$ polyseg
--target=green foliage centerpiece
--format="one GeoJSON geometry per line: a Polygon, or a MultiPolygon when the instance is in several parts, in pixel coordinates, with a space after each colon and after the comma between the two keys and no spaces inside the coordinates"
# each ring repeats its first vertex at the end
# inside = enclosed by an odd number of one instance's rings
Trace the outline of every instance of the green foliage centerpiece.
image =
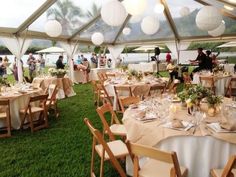
{"type": "Polygon", "coordinates": [[[48,71],[48,72],[51,76],[55,76],[59,78],[63,78],[64,76],[67,72],[66,70],[62,69],[49,68],[48,71]]]}
{"type": "Polygon", "coordinates": [[[143,77],[142,71],[141,73],[139,70],[139,72],[135,70],[129,70],[128,73],[128,80],[132,80],[130,79],[134,78],[138,81],[141,81],[143,77]]]}

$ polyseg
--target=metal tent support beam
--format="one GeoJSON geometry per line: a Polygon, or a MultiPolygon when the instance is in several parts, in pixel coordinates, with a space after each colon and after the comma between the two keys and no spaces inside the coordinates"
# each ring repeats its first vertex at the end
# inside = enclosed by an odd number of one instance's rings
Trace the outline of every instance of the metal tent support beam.
{"type": "MultiPolygon", "coordinates": [[[[235,16],[223,9],[221,9],[220,12],[222,15],[232,18],[234,20],[236,20],[236,16],[235,16]]],[[[212,5],[202,0],[194,0],[197,2],[203,5],[207,6],[211,6],[212,5]]]]}
{"type": "Polygon", "coordinates": [[[115,37],[113,42],[111,43],[114,45],[121,34],[124,28],[127,24],[132,16],[133,15],[128,14],[128,15],[125,20],[121,27],[120,28],[116,36],[115,37]]]}
{"type": "Polygon", "coordinates": [[[164,13],[174,34],[177,41],[179,41],[180,37],[179,35],[176,27],[172,17],[168,6],[166,0],[161,0],[161,2],[164,6],[164,13]]]}
{"type": "Polygon", "coordinates": [[[37,19],[50,7],[52,6],[50,5],[52,5],[58,0],[48,0],[40,7],[27,19],[19,26],[15,32],[15,34],[17,34],[23,31],[27,28],[37,19]]]}
{"type": "Polygon", "coordinates": [[[228,1],[222,0],[215,0],[229,6],[236,8],[236,5],[228,1]]]}
{"type": "Polygon", "coordinates": [[[85,30],[98,20],[101,16],[100,14],[98,15],[86,24],[80,28],[77,30],[79,31],[76,31],[69,39],[68,37],[68,41],[72,40],[73,39],[79,34],[85,30]]]}

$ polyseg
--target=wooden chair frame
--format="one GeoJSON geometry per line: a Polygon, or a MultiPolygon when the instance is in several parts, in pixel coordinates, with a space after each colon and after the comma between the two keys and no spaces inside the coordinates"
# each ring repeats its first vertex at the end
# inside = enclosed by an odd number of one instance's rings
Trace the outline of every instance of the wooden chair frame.
{"type": "MultiPolygon", "coordinates": [[[[103,104],[107,103],[108,101],[112,106],[113,104],[112,100],[105,88],[103,84],[101,83],[97,83],[96,86],[98,90],[98,92],[99,100],[97,101],[100,101],[100,98],[103,102],[103,104]]],[[[98,104],[97,106],[99,106],[99,103],[98,104]]]]}
{"type": "Polygon", "coordinates": [[[95,177],[94,169],[95,151],[95,147],[98,143],[102,145],[103,149],[101,160],[100,169],[100,177],[103,177],[103,167],[104,161],[107,159],[104,159],[105,153],[105,152],[108,154],[110,162],[111,162],[114,167],[118,172],[121,177],[126,177],[126,174],[115,156],[114,155],[104,139],[102,135],[99,130],[95,129],[91,123],[86,117],[84,120],[84,121],[87,126],[92,134],[93,136],[92,148],[91,165],[90,171],[91,177],[95,177]]]}
{"type": "Polygon", "coordinates": [[[7,132],[3,134],[0,134],[0,138],[9,137],[11,136],[11,123],[10,108],[10,100],[5,99],[1,99],[0,102],[0,106],[3,106],[5,110],[6,114],[5,121],[6,119],[6,127],[0,129],[2,130],[6,130],[7,132]]]}
{"type": "Polygon", "coordinates": [[[201,76],[199,77],[201,85],[203,85],[203,81],[205,81],[211,86],[209,87],[205,87],[208,88],[213,91],[214,95],[216,90],[214,77],[210,76],[211,77],[203,77],[201,76]]]}
{"type": "Polygon", "coordinates": [[[54,116],[57,118],[59,117],[59,113],[57,105],[57,96],[56,98],[59,89],[58,89],[57,85],[53,84],[50,84],[48,87],[48,91],[52,86],[54,87],[52,92],[51,96],[48,96],[46,104],[48,112],[51,108],[54,112],[54,116]]]}
{"type": "Polygon", "coordinates": [[[103,126],[103,136],[106,132],[108,135],[110,140],[115,140],[115,136],[113,135],[117,135],[121,136],[126,137],[126,133],[125,135],[121,134],[115,134],[111,131],[110,127],[111,125],[116,124],[121,124],[121,123],[118,118],[112,107],[109,103],[107,103],[102,106],[97,108],[96,110],[102,122],[103,126]],[[110,113],[111,117],[111,121],[110,125],[108,123],[105,116],[106,113],[110,113]]]}
{"type": "MultiPolygon", "coordinates": [[[[235,165],[236,163],[236,155],[234,155],[230,157],[226,165],[223,170],[222,175],[221,173],[221,177],[230,177],[231,171],[235,165]]],[[[212,168],[211,172],[210,172],[212,177],[219,177],[215,175],[217,174],[215,174],[213,169],[212,168]]]]}
{"type": "Polygon", "coordinates": [[[146,95],[147,97],[150,93],[150,86],[144,85],[140,85],[136,86],[133,90],[132,88],[132,96],[136,97],[140,97],[142,100],[146,95]],[[138,89],[142,89],[142,87],[146,88],[147,89],[146,93],[143,93],[139,94],[135,93],[138,89]]]}
{"type": "Polygon", "coordinates": [[[229,84],[225,95],[229,95],[227,96],[232,97],[232,90],[235,89],[236,90],[235,86],[234,88],[233,85],[233,83],[236,83],[236,78],[234,77],[235,78],[231,78],[229,84]]]}
{"type": "Polygon", "coordinates": [[[168,163],[173,164],[173,168],[171,168],[170,175],[170,177],[183,177],[181,174],[181,172],[177,156],[178,155],[174,152],[167,152],[159,150],[155,148],[149,147],[142,145],[132,143],[128,141],[127,142],[127,146],[134,164],[134,172],[133,177],[139,177],[139,175],[138,173],[140,169],[139,164],[139,156],[143,156],[160,161],[168,163]]]}
{"type": "Polygon", "coordinates": [[[163,94],[165,92],[166,88],[166,84],[164,83],[162,84],[156,84],[151,86],[150,89],[149,94],[151,97],[151,91],[160,90],[161,90],[161,94],[163,94]]]}
{"type": "Polygon", "coordinates": [[[142,100],[138,97],[130,96],[131,97],[122,98],[124,99],[119,99],[120,104],[121,106],[121,110],[123,114],[125,111],[125,106],[129,106],[129,105],[137,103],[141,101],[142,100]]]}
{"type": "Polygon", "coordinates": [[[25,124],[26,117],[28,119],[28,123],[30,126],[32,134],[33,132],[43,128],[47,128],[48,126],[48,121],[47,110],[46,103],[48,96],[48,95],[43,94],[45,95],[42,95],[31,97],[30,98],[27,106],[22,113],[23,115],[23,119],[21,121],[21,129],[23,129],[23,127],[25,124]],[[36,112],[32,112],[32,108],[31,104],[38,101],[40,102],[40,106],[43,110],[38,111],[36,112]],[[33,118],[33,114],[36,113],[40,113],[39,118],[38,120],[34,121],[33,118]],[[36,123],[41,123],[39,122],[43,122],[42,124],[35,126],[33,125],[36,123]]]}
{"type": "Polygon", "coordinates": [[[128,96],[127,97],[133,96],[132,95],[132,91],[130,86],[126,86],[123,85],[119,86],[114,86],[114,89],[118,105],[120,111],[121,109],[120,97],[119,92],[122,91],[128,91],[128,96]]]}

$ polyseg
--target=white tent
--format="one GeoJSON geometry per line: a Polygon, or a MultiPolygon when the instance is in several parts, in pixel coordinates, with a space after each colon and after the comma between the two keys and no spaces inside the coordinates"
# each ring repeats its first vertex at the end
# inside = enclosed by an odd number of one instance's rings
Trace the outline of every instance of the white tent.
{"type": "Polygon", "coordinates": [[[232,47],[236,47],[236,41],[231,41],[233,42],[229,42],[221,45],[216,48],[223,48],[232,47]]]}
{"type": "Polygon", "coordinates": [[[61,48],[57,47],[51,47],[38,51],[35,52],[37,53],[65,53],[65,50],[61,48]]]}

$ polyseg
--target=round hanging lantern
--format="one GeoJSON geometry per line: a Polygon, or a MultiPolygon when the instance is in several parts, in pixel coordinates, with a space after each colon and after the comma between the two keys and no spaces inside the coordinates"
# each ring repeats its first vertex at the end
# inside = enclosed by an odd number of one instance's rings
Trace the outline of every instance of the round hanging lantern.
{"type": "Polygon", "coordinates": [[[131,31],[132,30],[128,27],[125,27],[122,32],[123,32],[124,35],[129,35],[131,31]]]}
{"type": "Polygon", "coordinates": [[[219,13],[218,9],[212,6],[204,6],[198,13],[196,16],[196,23],[198,28],[202,30],[209,31],[216,29],[221,23],[222,19],[222,15],[219,13]]]}
{"type": "Polygon", "coordinates": [[[99,32],[97,32],[93,33],[93,35],[91,37],[91,39],[94,45],[100,45],[104,42],[104,38],[103,34],[99,32]]]}
{"type": "Polygon", "coordinates": [[[132,15],[135,16],[135,15],[139,15],[144,14],[142,13],[146,10],[147,6],[147,1],[145,0],[125,0],[123,3],[125,7],[127,12],[132,15]]]}
{"type": "Polygon", "coordinates": [[[190,14],[190,9],[187,7],[182,7],[180,10],[180,14],[182,17],[187,16],[190,14]]]}
{"type": "Polygon", "coordinates": [[[163,4],[159,3],[157,4],[156,5],[154,9],[155,12],[158,13],[163,13],[164,9],[164,8],[163,4]]]}
{"type": "Polygon", "coordinates": [[[144,33],[148,35],[152,35],[156,33],[158,31],[159,27],[160,26],[159,21],[156,17],[151,16],[148,16],[144,17],[141,23],[141,28],[144,33]]]}
{"type": "Polygon", "coordinates": [[[127,13],[125,7],[117,0],[112,0],[102,5],[101,12],[101,16],[104,22],[109,25],[112,26],[120,26],[125,20],[127,16],[127,13]]]}
{"type": "Polygon", "coordinates": [[[51,37],[57,37],[61,35],[62,31],[62,27],[60,23],[56,20],[50,20],[45,24],[45,28],[44,26],[46,34],[51,37]]]}
{"type": "Polygon", "coordinates": [[[211,31],[208,31],[208,34],[214,37],[216,37],[222,35],[224,33],[226,26],[225,28],[225,23],[223,20],[222,23],[219,25],[220,26],[215,29],[211,31]]]}

